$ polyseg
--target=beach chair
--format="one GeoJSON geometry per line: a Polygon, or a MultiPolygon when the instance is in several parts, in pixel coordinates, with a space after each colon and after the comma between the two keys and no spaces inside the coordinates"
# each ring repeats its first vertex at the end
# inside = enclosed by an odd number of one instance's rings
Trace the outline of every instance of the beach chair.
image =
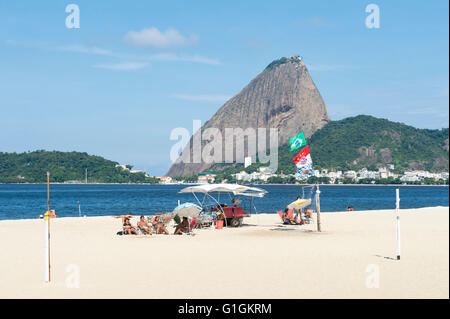
{"type": "Polygon", "coordinates": [[[167,213],[163,215],[162,215],[161,219],[164,226],[167,228],[169,224],[173,218],[172,217],[172,213],[167,213]]]}
{"type": "Polygon", "coordinates": [[[288,218],[292,220],[294,219],[294,214],[292,209],[289,209],[288,212],[288,218]]]}
{"type": "Polygon", "coordinates": [[[311,209],[305,209],[303,220],[304,220],[306,224],[309,224],[313,222],[313,215],[314,211],[311,209]]]}
{"type": "Polygon", "coordinates": [[[282,214],[281,210],[278,210],[277,212],[283,224],[284,221],[283,220],[283,212],[282,214]]]}
{"type": "MultiPolygon", "coordinates": [[[[172,215],[171,213],[168,213],[164,214],[158,214],[160,224],[161,222],[165,228],[168,229],[168,225],[172,219],[172,215]]],[[[152,221],[153,231],[156,235],[157,233],[157,229],[156,224],[157,226],[156,217],[158,216],[155,216],[152,221]]]]}
{"type": "Polygon", "coordinates": [[[136,229],[138,233],[138,235],[146,235],[146,232],[143,232],[145,231],[138,226],[136,226],[136,229]]]}
{"type": "MultiPolygon", "coordinates": [[[[279,210],[277,212],[280,217],[282,225],[283,224],[284,224],[283,212],[279,210]]],[[[292,210],[288,210],[288,216],[289,218],[293,218],[293,214],[292,210]]]]}
{"type": "MultiPolygon", "coordinates": [[[[294,218],[293,211],[294,210],[290,209],[288,211],[288,216],[291,220],[292,219],[294,218]]],[[[277,212],[283,222],[283,215],[282,211],[278,210],[277,212]]]]}
{"type": "MultiPolygon", "coordinates": [[[[288,212],[288,217],[290,220],[294,220],[294,213],[292,209],[289,209],[288,212]]],[[[277,212],[280,217],[282,224],[284,224],[283,214],[280,210],[278,211],[277,212]]],[[[301,225],[302,225],[302,223],[298,224],[301,225]]]]}
{"type": "Polygon", "coordinates": [[[212,226],[213,222],[213,220],[212,216],[204,214],[200,215],[199,215],[195,221],[194,228],[201,228],[208,227],[212,226]]]}
{"type": "Polygon", "coordinates": [[[197,219],[197,217],[193,217],[189,226],[189,232],[190,234],[193,229],[195,224],[195,223],[197,219]]]}
{"type": "Polygon", "coordinates": [[[125,228],[123,220],[122,221],[122,230],[118,232],[117,231],[117,235],[129,235],[128,231],[125,230],[125,228]]]}
{"type": "MultiPolygon", "coordinates": [[[[119,235],[131,235],[127,232],[129,231],[126,231],[124,226],[122,224],[122,231],[120,231],[116,234],[119,235]]],[[[138,232],[139,235],[143,234],[142,233],[137,225],[136,227],[133,226],[138,232]]]]}
{"type": "Polygon", "coordinates": [[[155,233],[155,229],[153,224],[147,216],[147,222],[149,225],[152,232],[149,234],[142,228],[138,225],[135,227],[138,232],[138,235],[151,235],[155,233]]]}

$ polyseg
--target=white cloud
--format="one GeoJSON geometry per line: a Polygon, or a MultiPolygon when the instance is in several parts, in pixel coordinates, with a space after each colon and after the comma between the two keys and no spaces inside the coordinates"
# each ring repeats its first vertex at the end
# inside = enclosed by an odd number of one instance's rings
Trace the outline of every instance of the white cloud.
{"type": "Polygon", "coordinates": [[[215,65],[220,65],[221,63],[219,60],[211,58],[204,57],[199,55],[181,55],[170,53],[158,53],[160,54],[155,54],[148,57],[148,59],[152,60],[163,61],[173,61],[190,62],[206,64],[215,65]]]}
{"type": "Polygon", "coordinates": [[[197,35],[192,35],[188,38],[180,34],[178,30],[170,28],[163,32],[159,31],[156,27],[151,27],[153,28],[144,29],[140,31],[129,31],[125,36],[125,41],[137,46],[145,46],[159,48],[177,47],[189,45],[197,43],[198,39],[197,35]]]}
{"type": "Polygon", "coordinates": [[[220,94],[204,95],[193,95],[179,94],[175,94],[174,97],[180,99],[190,101],[212,102],[225,102],[231,98],[231,96],[227,95],[220,94]]]}
{"type": "Polygon", "coordinates": [[[144,68],[148,66],[148,63],[132,62],[123,62],[125,63],[109,64],[100,64],[92,66],[95,68],[99,68],[113,70],[128,71],[132,70],[136,70],[144,68]]]}
{"type": "Polygon", "coordinates": [[[108,55],[108,56],[112,55],[112,52],[95,46],[87,47],[89,46],[77,45],[69,45],[61,47],[57,49],[71,52],[84,53],[98,55],[108,55]]]}
{"type": "MultiPolygon", "coordinates": [[[[51,48],[54,50],[69,52],[79,53],[113,57],[122,60],[156,61],[172,61],[187,62],[204,64],[213,65],[220,65],[222,64],[220,60],[213,58],[211,58],[196,54],[192,55],[179,54],[167,52],[163,53],[157,53],[150,55],[131,54],[118,52],[113,52],[113,51],[95,46],[90,46],[71,44],[73,45],[68,45],[51,48]]],[[[13,42],[8,40],[6,43],[13,42]]]]}

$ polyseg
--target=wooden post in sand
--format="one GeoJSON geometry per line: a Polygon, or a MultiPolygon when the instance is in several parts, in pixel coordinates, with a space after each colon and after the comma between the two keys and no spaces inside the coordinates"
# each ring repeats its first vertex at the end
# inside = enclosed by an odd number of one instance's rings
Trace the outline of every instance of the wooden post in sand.
{"type": "Polygon", "coordinates": [[[320,212],[320,190],[318,184],[316,184],[317,189],[316,192],[316,201],[317,219],[317,231],[320,232],[321,232],[320,212]]]}
{"type": "Polygon", "coordinates": [[[400,260],[401,251],[400,240],[400,210],[399,212],[400,207],[400,203],[399,188],[396,188],[396,231],[397,251],[397,260],[400,260]]]}
{"type": "Polygon", "coordinates": [[[45,229],[44,227],[45,243],[45,261],[44,259],[45,265],[45,282],[48,283],[50,282],[50,203],[50,195],[49,180],[50,174],[51,173],[47,172],[47,211],[45,215],[44,213],[44,221],[45,229]]]}

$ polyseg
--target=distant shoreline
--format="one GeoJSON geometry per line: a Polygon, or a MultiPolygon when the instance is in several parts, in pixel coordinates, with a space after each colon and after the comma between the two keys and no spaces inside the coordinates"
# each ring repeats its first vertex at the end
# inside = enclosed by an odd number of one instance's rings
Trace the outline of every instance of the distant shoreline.
{"type": "MultiPolygon", "coordinates": [[[[315,185],[324,186],[360,186],[381,187],[385,186],[408,187],[447,187],[450,185],[444,185],[434,184],[428,185],[398,184],[287,184],[270,183],[266,184],[246,184],[244,185],[269,186],[311,186],[315,185]]],[[[161,184],[139,183],[84,183],[65,183],[51,182],[50,185],[74,185],[78,186],[85,185],[149,185],[147,186],[154,185],[168,186],[179,185],[197,185],[200,183],[181,183],[161,184]]],[[[46,183],[0,183],[0,185],[46,185],[46,183]]]]}
{"type": "MultiPolygon", "coordinates": [[[[320,214],[341,214],[343,213],[348,214],[352,214],[364,212],[384,212],[393,211],[393,208],[387,208],[385,209],[361,210],[348,211],[344,210],[340,211],[321,211],[320,214]]],[[[58,217],[51,220],[68,220],[72,219],[77,220],[81,219],[102,218],[114,217],[116,215],[84,215],[82,216],[66,216],[58,217]]],[[[432,209],[449,208],[449,206],[425,206],[427,207],[405,208],[401,208],[401,211],[409,210],[432,209]]],[[[0,223],[10,221],[22,221],[39,220],[43,220],[39,216],[31,218],[7,219],[0,219],[0,223]]],[[[252,213],[251,216],[266,215],[277,215],[277,212],[262,212],[252,213]]],[[[138,218],[140,215],[132,215],[131,219],[132,218],[138,218]]],[[[148,214],[144,216],[153,216],[153,214],[148,214]]]]}

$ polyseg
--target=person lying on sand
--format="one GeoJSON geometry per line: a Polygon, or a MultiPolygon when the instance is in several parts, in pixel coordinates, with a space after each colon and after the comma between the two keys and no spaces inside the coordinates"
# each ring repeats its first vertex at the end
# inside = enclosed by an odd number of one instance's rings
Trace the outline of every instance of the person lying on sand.
{"type": "Polygon", "coordinates": [[[123,228],[126,233],[130,234],[134,234],[138,235],[138,232],[135,227],[132,226],[130,222],[130,219],[126,217],[127,218],[124,218],[123,228]]]}
{"type": "Polygon", "coordinates": [[[127,214],[116,216],[111,216],[114,218],[120,218],[122,219],[122,223],[126,222],[125,221],[125,218],[130,218],[132,217],[132,213],[127,213],[127,214]]]}
{"type": "Polygon", "coordinates": [[[182,232],[187,233],[189,230],[189,224],[188,219],[187,217],[183,217],[183,219],[181,223],[177,225],[175,230],[174,235],[181,234],[182,232]]]}
{"type": "Polygon", "coordinates": [[[141,230],[142,233],[152,235],[152,227],[145,221],[145,217],[144,216],[140,216],[140,219],[138,223],[137,224],[138,229],[141,230]]]}
{"type": "Polygon", "coordinates": [[[160,234],[163,233],[168,235],[169,233],[169,232],[166,228],[164,224],[161,220],[160,216],[155,216],[153,223],[153,226],[154,224],[156,230],[156,234],[160,234]]]}

